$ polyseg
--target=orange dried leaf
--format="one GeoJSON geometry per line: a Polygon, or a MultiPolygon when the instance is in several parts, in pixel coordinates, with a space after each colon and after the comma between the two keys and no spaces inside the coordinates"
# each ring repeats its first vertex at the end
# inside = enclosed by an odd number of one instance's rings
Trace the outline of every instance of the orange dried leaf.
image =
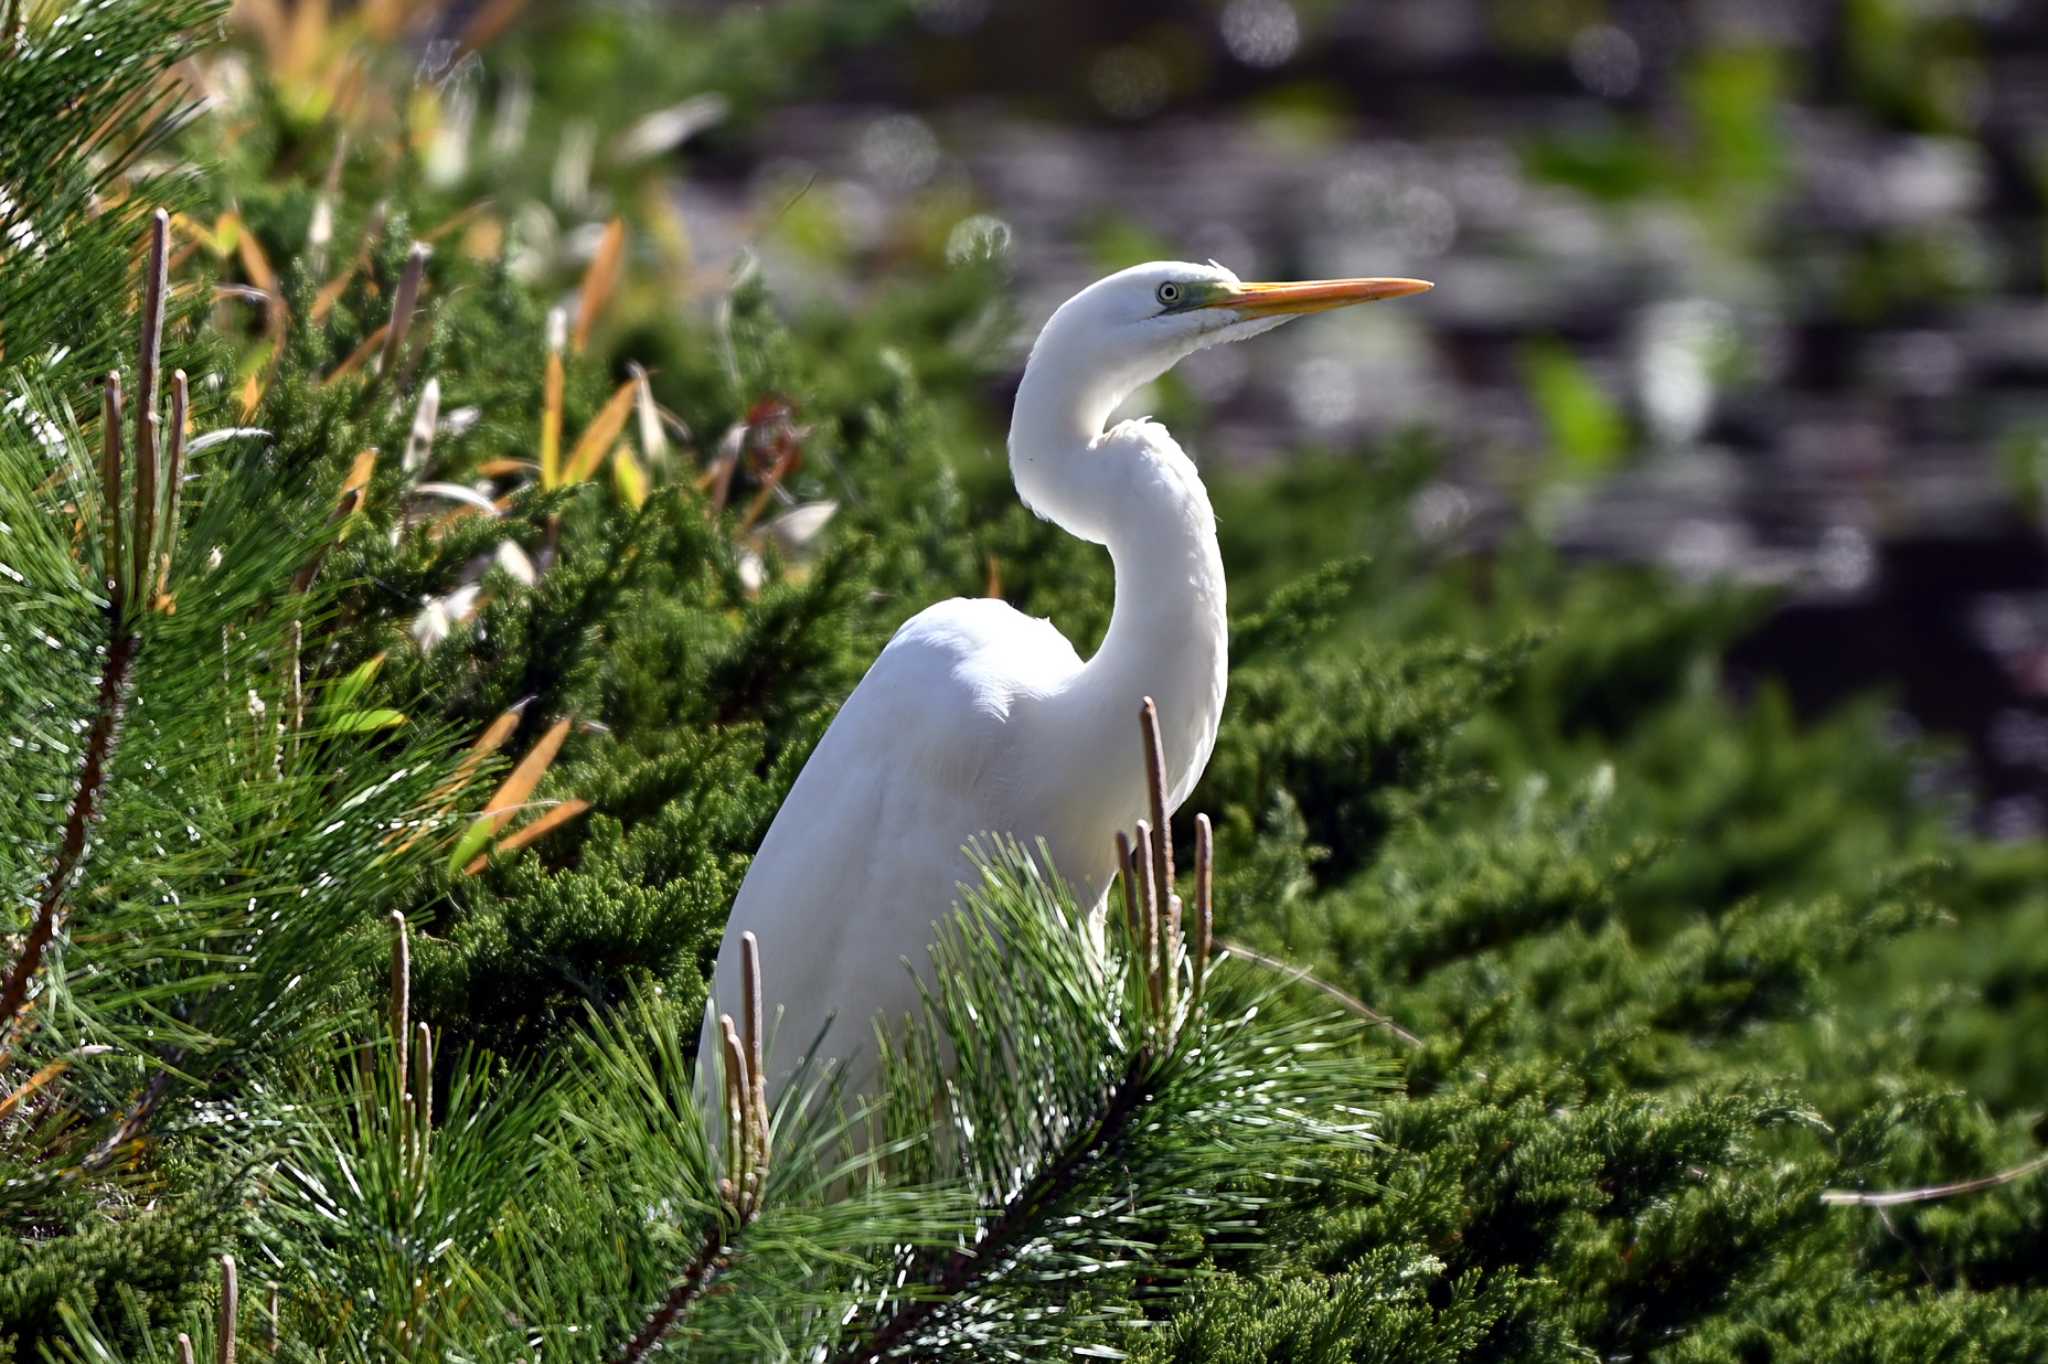
{"type": "Polygon", "coordinates": [[[637,384],[629,378],[611,397],[579,438],[564,464],[562,479],[564,483],[573,483],[589,478],[597,469],[619,438],[632,409],[637,384]]]}
{"type": "Polygon", "coordinates": [[[466,875],[476,875],[488,864],[492,854],[507,854],[519,850],[572,820],[590,808],[590,802],[580,799],[570,799],[556,806],[531,823],[523,827],[496,844],[491,852],[479,855],[467,864],[464,870],[466,875]]]}
{"type": "Polygon", "coordinates": [[[10,1117],[21,1102],[69,1068],[69,1062],[65,1060],[55,1060],[45,1065],[20,1086],[7,1095],[4,1100],[0,1100],[0,1122],[10,1117]]]}
{"type": "Polygon", "coordinates": [[[608,302],[617,284],[625,241],[625,230],[622,218],[615,217],[609,223],[581,283],[577,313],[572,339],[573,350],[580,354],[586,347],[591,330],[597,317],[608,302]]]}
{"type": "Polygon", "coordinates": [[[388,321],[373,332],[332,372],[322,380],[323,386],[332,384],[363,367],[383,344],[390,330],[388,321]]]}
{"type": "Polygon", "coordinates": [[[492,831],[502,827],[530,796],[558,752],[571,727],[571,719],[563,718],[550,727],[516,766],[488,803],[480,819],[489,822],[492,831]]]}
{"type": "Polygon", "coordinates": [[[252,283],[266,294],[276,298],[278,293],[276,276],[272,268],[253,233],[240,231],[237,242],[237,254],[252,283]]]}
{"type": "Polygon", "coordinates": [[[353,462],[340,490],[340,500],[344,510],[349,508],[351,495],[359,493],[366,489],[373,475],[378,458],[378,451],[374,446],[361,451],[353,462]]]}

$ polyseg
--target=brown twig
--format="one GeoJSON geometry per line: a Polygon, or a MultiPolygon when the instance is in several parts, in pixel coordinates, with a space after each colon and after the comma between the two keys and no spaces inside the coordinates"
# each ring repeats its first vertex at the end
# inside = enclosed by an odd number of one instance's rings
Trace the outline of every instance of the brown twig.
{"type": "Polygon", "coordinates": [[[1862,1206],[1880,1208],[1942,1199],[1978,1192],[2012,1183],[2048,1168],[2048,1154],[2043,1154],[2019,1165],[1993,1174],[1951,1183],[1903,1190],[1868,1192],[1845,1190],[1827,1190],[1820,1195],[1822,1203],[1831,1206],[1862,1206]]]}

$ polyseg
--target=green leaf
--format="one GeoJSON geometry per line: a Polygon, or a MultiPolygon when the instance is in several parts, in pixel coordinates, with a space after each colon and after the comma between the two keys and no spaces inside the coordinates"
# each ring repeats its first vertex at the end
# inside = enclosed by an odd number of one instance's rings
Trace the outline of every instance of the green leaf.
{"type": "Polygon", "coordinates": [[[327,733],[338,734],[365,733],[395,727],[407,723],[407,716],[403,713],[389,707],[349,712],[340,716],[325,726],[327,733]]]}

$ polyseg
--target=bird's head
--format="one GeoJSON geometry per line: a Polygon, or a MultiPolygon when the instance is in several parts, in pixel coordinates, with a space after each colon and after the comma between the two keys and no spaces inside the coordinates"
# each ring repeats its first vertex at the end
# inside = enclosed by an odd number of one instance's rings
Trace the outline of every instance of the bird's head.
{"type": "Polygon", "coordinates": [[[1301,316],[1355,304],[1410,295],[1432,288],[1429,282],[1403,278],[1360,278],[1280,283],[1250,283],[1216,263],[1154,262],[1125,269],[1087,287],[1060,307],[1037,338],[1027,370],[1046,389],[1063,390],[1082,424],[1097,430],[1123,398],[1199,349],[1256,335],[1301,316]]]}

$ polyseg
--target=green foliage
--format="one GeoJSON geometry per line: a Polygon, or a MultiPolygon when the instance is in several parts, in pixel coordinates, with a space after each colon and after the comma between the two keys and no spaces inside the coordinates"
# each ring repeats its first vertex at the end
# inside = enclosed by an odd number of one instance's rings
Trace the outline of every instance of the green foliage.
{"type": "MultiPolygon", "coordinates": [[[[241,1262],[245,1341],[277,1284],[282,1358],[611,1358],[672,1299],[686,1358],[850,1358],[900,1318],[889,1358],[1040,1356],[1091,1349],[1150,1361],[2036,1359],[2047,1331],[2048,1178],[1882,1209],[1822,1202],[1823,1190],[1914,1189],[2015,1167],[2038,1152],[2038,1076],[2048,1064],[2048,857],[1971,841],[1924,788],[1930,753],[1892,741],[1874,701],[1803,723],[1772,686],[1732,700],[1720,662],[1767,602],[1643,573],[1575,568],[1521,537],[1479,556],[1417,532],[1410,511],[1444,468],[1426,433],[1213,482],[1237,612],[1228,713],[1194,804],[1216,817],[1220,932],[1386,1014],[1420,1038],[1319,1021],[1330,996],[1248,954],[1219,966],[1211,1008],[1172,1055],[1145,1050],[1130,953],[1091,965],[1062,892],[1001,857],[944,948],[923,1031],[898,1046],[891,1108],[864,1116],[822,1076],[777,1114],[769,1192],[756,1218],[738,1213],[689,1049],[725,913],[767,824],[838,703],[900,621],[940,595],[994,591],[1090,647],[1108,620],[1109,562],[1016,506],[980,381],[1002,313],[988,263],[874,281],[860,308],[795,311],[749,274],[694,309],[650,255],[645,167],[607,160],[585,199],[487,158],[439,179],[389,137],[344,137],[304,72],[257,74],[229,146],[203,124],[178,145],[218,170],[175,182],[202,220],[233,208],[275,270],[283,343],[258,313],[173,318],[167,351],[200,377],[197,429],[259,428],[196,453],[170,611],[148,611],[110,793],[28,1033],[0,1066],[0,1216],[0,1357],[171,1358],[176,1331],[210,1342],[217,1253],[241,1262]],[[587,431],[637,361],[671,421],[657,450],[631,419],[617,441],[649,470],[644,501],[610,477],[538,487],[552,304],[577,274],[531,224],[591,225],[617,210],[630,220],[629,289],[564,358],[563,444],[587,431]],[[500,232],[437,237],[406,348],[336,377],[386,323],[414,241],[468,210],[500,232]],[[406,1009],[394,1005],[386,923],[395,909],[413,925],[406,1009]],[[830,505],[814,539],[765,530],[783,510],[830,505]],[[328,245],[313,231],[328,163],[338,166],[328,245]],[[430,381],[441,420],[406,467],[430,381]],[[335,501],[363,451],[380,452],[367,485],[335,501]],[[849,1155],[869,1116],[899,1143],[849,1155]]],[[[26,311],[7,309],[0,386],[0,687],[15,742],[0,781],[0,858],[23,930],[59,841],[109,637],[98,566],[93,374],[126,358],[132,221],[88,219],[73,196],[26,311]]],[[[802,8],[743,14],[643,46],[623,15],[551,15],[525,36],[541,101],[532,145],[553,151],[580,112],[616,133],[634,86],[690,94],[719,71],[743,118],[803,75],[765,62],[777,34],[815,55],[887,18],[802,8]]],[[[1690,186],[1770,187],[1772,59],[1730,53],[1695,72],[1690,186]]],[[[1561,450],[1596,464],[1620,451],[1626,425],[1572,364],[1531,360],[1561,450]]],[[[135,71],[162,70],[208,13],[154,0],[123,11],[135,71]]],[[[0,93],[48,121],[54,68],[0,60],[0,93]]],[[[194,281],[256,284],[240,256],[200,251],[194,281]]],[[[422,121],[460,96],[451,85],[412,92],[422,121]]],[[[104,176],[64,147],[49,176],[104,176]]]]}

